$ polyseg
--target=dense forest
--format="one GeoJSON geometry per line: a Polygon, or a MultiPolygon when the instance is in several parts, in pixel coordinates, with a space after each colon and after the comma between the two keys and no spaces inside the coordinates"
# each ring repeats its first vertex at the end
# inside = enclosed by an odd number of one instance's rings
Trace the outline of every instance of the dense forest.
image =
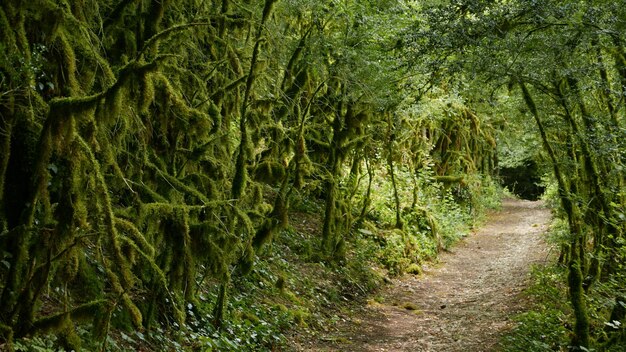
{"type": "Polygon", "coordinates": [[[95,350],[267,351],[284,349],[293,330],[314,331],[333,321],[332,309],[369,295],[390,276],[420,271],[420,266],[469,232],[487,208],[497,207],[503,186],[529,200],[542,196],[555,214],[550,238],[560,249],[545,288],[554,296],[544,300],[509,344],[509,350],[624,351],[626,343],[626,1],[449,0],[1,0],[0,21],[0,351],[95,350]]]}

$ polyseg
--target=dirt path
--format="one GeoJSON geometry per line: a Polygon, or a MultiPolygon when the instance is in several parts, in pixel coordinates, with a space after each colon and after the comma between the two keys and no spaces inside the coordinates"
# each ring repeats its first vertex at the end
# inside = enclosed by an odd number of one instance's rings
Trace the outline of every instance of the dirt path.
{"type": "Polygon", "coordinates": [[[511,317],[522,310],[526,304],[520,294],[525,285],[531,265],[546,261],[549,252],[541,237],[547,227],[550,215],[540,202],[505,200],[501,211],[491,214],[483,227],[460,243],[449,252],[442,255],[438,264],[426,268],[423,276],[401,278],[383,292],[382,304],[370,304],[340,326],[338,332],[332,332],[322,338],[323,342],[313,342],[308,346],[300,346],[302,351],[494,351],[502,333],[512,326],[511,317]]]}

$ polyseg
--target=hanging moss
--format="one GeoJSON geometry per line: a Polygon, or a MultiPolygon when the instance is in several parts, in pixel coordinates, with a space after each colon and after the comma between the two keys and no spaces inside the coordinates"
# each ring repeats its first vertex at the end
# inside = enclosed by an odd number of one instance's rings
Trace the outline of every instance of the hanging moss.
{"type": "Polygon", "coordinates": [[[245,276],[249,274],[252,270],[254,265],[255,254],[255,250],[254,250],[252,245],[248,244],[244,250],[243,254],[238,263],[237,267],[241,275],[245,276]]]}
{"type": "Polygon", "coordinates": [[[120,276],[119,276],[110,268],[105,266],[107,274],[112,286],[117,294],[121,296],[122,302],[131,315],[133,322],[137,327],[141,327],[142,317],[140,311],[127,294],[126,290],[134,285],[135,280],[131,271],[129,263],[122,251],[119,234],[115,225],[115,217],[113,213],[110,197],[105,180],[101,173],[99,165],[88,145],[78,136],[79,143],[87,155],[92,164],[97,183],[97,193],[99,202],[102,204],[104,223],[108,232],[108,239],[111,245],[113,252],[113,262],[120,276]]]}
{"type": "Polygon", "coordinates": [[[78,254],[76,250],[70,250],[66,257],[61,263],[60,268],[57,272],[57,276],[61,282],[66,283],[72,282],[77,276],[80,265],[78,254]]]}
{"type": "Polygon", "coordinates": [[[139,229],[131,222],[127,220],[116,218],[115,221],[117,228],[125,233],[131,237],[133,242],[137,244],[142,250],[142,251],[146,252],[149,257],[154,257],[155,253],[155,249],[146,239],[139,229]]]}
{"type": "Polygon", "coordinates": [[[63,329],[58,333],[58,344],[63,348],[67,350],[72,350],[77,351],[81,350],[82,341],[78,335],[74,324],[71,319],[67,319],[67,321],[64,325],[63,329]]]}
{"type": "Polygon", "coordinates": [[[66,328],[68,323],[90,320],[96,317],[106,302],[105,300],[96,300],[78,306],[66,312],[62,312],[42,318],[34,322],[30,330],[30,333],[42,333],[59,332],[66,328]]]}
{"type": "Polygon", "coordinates": [[[72,284],[72,289],[76,292],[80,292],[80,302],[102,299],[105,293],[104,290],[104,284],[102,279],[96,271],[96,265],[93,258],[88,254],[79,252],[78,257],[78,267],[77,274],[72,284]]]}
{"type": "Polygon", "coordinates": [[[228,50],[227,48],[229,62],[234,72],[237,76],[242,76],[244,73],[241,63],[238,56],[232,48],[232,47],[228,46],[228,50]]]}
{"type": "Polygon", "coordinates": [[[221,233],[220,229],[216,228],[212,222],[205,222],[190,226],[190,236],[192,245],[190,249],[196,258],[207,266],[213,276],[217,277],[221,277],[227,273],[229,263],[227,253],[224,252],[224,249],[228,249],[236,239],[224,237],[221,233]]]}
{"type": "Polygon", "coordinates": [[[247,169],[245,163],[246,156],[244,156],[245,148],[241,147],[239,151],[239,154],[236,160],[235,169],[235,175],[232,182],[231,193],[232,198],[239,199],[245,190],[245,186],[247,182],[247,169]]]}
{"type": "Polygon", "coordinates": [[[82,91],[76,75],[77,71],[76,64],[76,58],[74,50],[68,38],[68,33],[64,30],[60,30],[56,42],[62,57],[63,64],[61,67],[62,71],[60,75],[67,80],[61,86],[66,90],[64,94],[66,96],[74,96],[79,95],[82,91]]]}
{"type": "Polygon", "coordinates": [[[11,26],[8,19],[3,6],[0,10],[0,42],[9,47],[14,47],[16,43],[15,44],[15,39],[13,33],[12,35],[11,26]]]}
{"type": "Polygon", "coordinates": [[[253,248],[258,249],[262,247],[262,246],[270,241],[278,229],[278,227],[274,220],[271,219],[264,222],[262,226],[257,230],[253,239],[252,244],[253,248]]]}
{"type": "Polygon", "coordinates": [[[281,164],[277,162],[271,161],[264,161],[257,165],[254,174],[254,178],[257,180],[271,185],[282,180],[285,177],[286,173],[285,167],[281,164]]]}
{"type": "Polygon", "coordinates": [[[124,293],[122,295],[122,301],[123,305],[127,312],[130,316],[133,323],[134,327],[138,329],[142,327],[143,317],[140,310],[137,306],[132,300],[128,294],[124,293]]]}
{"type": "Polygon", "coordinates": [[[206,204],[211,202],[207,197],[199,192],[195,189],[183,183],[175,177],[165,172],[160,169],[155,165],[151,163],[148,163],[147,166],[155,170],[158,174],[158,176],[163,178],[170,185],[179,191],[182,191],[194,197],[200,201],[206,204]]]}

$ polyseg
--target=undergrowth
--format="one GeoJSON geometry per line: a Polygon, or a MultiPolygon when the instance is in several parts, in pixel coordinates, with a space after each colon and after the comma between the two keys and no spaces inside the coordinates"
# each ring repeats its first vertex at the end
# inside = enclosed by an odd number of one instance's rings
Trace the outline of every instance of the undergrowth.
{"type": "MultiPolygon", "coordinates": [[[[497,207],[501,191],[491,181],[483,183],[482,198],[463,198],[464,193],[454,188],[445,188],[440,184],[423,187],[420,196],[427,200],[404,214],[405,228],[399,229],[393,228],[393,213],[388,210],[388,193],[380,192],[372,198],[372,212],[346,236],[346,256],[340,260],[323,260],[319,255],[322,201],[309,197],[295,199],[290,218],[290,225],[258,254],[251,273],[242,276],[232,266],[231,281],[223,325],[218,329],[214,327],[212,307],[218,298],[218,286],[213,281],[197,287],[199,300],[186,306],[186,314],[190,317],[183,327],[173,321],[169,322],[175,329],[160,325],[136,332],[129,323],[127,329],[120,328],[128,318],[120,308],[112,313],[118,328],[111,332],[104,342],[94,343],[88,328],[78,327],[77,333],[83,341],[82,350],[134,351],[139,350],[161,351],[262,351],[285,350],[295,340],[317,336],[329,330],[358,304],[375,294],[388,278],[404,274],[420,274],[423,262],[436,259],[439,250],[448,248],[479,222],[484,209],[497,207]]],[[[57,351],[58,336],[40,336],[15,340],[15,351],[57,351]]]]}
{"type": "Polygon", "coordinates": [[[569,340],[570,320],[571,311],[567,301],[562,299],[566,296],[566,282],[563,281],[565,268],[555,265],[541,267],[534,267],[531,274],[532,278],[530,287],[524,293],[529,302],[534,302],[529,310],[514,317],[515,327],[504,336],[502,342],[502,350],[506,352],[537,351],[559,351],[566,348],[569,340]]]}
{"type": "MultiPolygon", "coordinates": [[[[571,342],[575,320],[573,311],[568,298],[567,279],[567,267],[555,261],[548,265],[533,268],[531,285],[524,292],[525,298],[531,303],[528,310],[514,317],[515,326],[502,338],[501,347],[503,352],[579,351],[590,351],[617,352],[626,350],[626,339],[625,328],[617,321],[611,321],[610,316],[616,305],[621,304],[626,308],[626,302],[616,301],[613,297],[624,293],[623,281],[613,279],[603,283],[597,283],[587,291],[587,296],[591,321],[591,330],[599,337],[594,343],[594,347],[586,349],[578,347],[572,347],[571,342]]],[[[567,224],[561,219],[556,218],[553,222],[547,235],[548,242],[557,245],[563,244],[568,235],[567,224]]]]}

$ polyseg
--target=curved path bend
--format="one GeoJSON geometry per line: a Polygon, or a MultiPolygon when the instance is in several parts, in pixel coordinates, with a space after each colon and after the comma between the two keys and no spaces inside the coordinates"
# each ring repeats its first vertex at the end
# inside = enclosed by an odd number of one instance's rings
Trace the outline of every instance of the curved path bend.
{"type": "Polygon", "coordinates": [[[424,275],[402,277],[384,290],[382,304],[370,304],[340,325],[338,331],[330,332],[319,341],[305,342],[299,346],[298,351],[461,351],[468,352],[497,350],[497,344],[502,334],[513,325],[512,316],[524,310],[527,304],[520,293],[527,285],[531,266],[548,261],[549,251],[542,237],[550,221],[550,212],[539,202],[508,199],[503,201],[502,209],[489,215],[485,225],[453,247],[451,251],[442,254],[438,263],[424,268],[424,275]]]}

